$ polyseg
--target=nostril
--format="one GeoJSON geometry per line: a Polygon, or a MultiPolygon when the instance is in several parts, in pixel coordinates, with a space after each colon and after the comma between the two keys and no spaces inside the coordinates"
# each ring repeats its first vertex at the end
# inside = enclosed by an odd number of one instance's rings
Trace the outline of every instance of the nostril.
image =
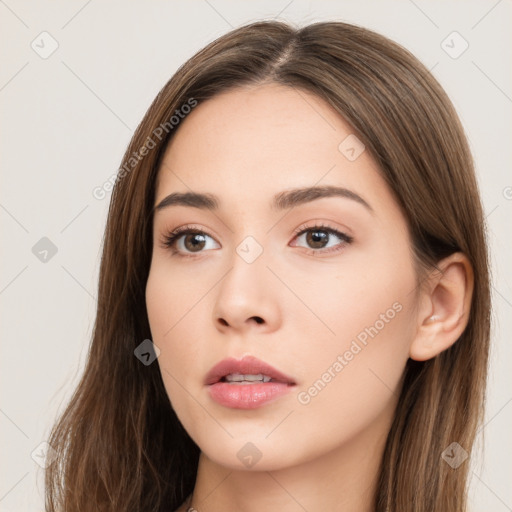
{"type": "Polygon", "coordinates": [[[260,324],[264,322],[264,320],[260,317],[253,317],[258,324],[260,324]]]}

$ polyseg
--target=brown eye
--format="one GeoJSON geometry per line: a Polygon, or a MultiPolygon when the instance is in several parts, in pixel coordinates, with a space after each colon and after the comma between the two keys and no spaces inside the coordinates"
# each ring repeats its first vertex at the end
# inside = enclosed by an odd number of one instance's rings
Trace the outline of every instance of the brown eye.
{"type": "Polygon", "coordinates": [[[168,234],[162,239],[162,247],[165,248],[171,249],[172,253],[184,256],[193,256],[205,252],[206,249],[211,249],[213,244],[213,248],[218,248],[219,246],[211,236],[204,232],[196,228],[190,228],[186,227],[179,228],[168,234]],[[218,247],[214,247],[216,243],[218,247]]]}
{"type": "Polygon", "coordinates": [[[203,249],[206,243],[204,234],[198,233],[193,233],[191,234],[187,234],[183,235],[184,245],[187,250],[193,252],[198,252],[203,249]]]}
{"type": "Polygon", "coordinates": [[[311,253],[325,253],[339,250],[353,241],[352,237],[333,228],[326,226],[312,226],[301,230],[296,236],[297,241],[303,239],[307,249],[308,247],[311,253]]]}
{"type": "Polygon", "coordinates": [[[309,230],[306,235],[306,240],[308,244],[311,248],[315,248],[320,249],[325,247],[329,240],[330,235],[326,231],[318,230],[309,230]]]}

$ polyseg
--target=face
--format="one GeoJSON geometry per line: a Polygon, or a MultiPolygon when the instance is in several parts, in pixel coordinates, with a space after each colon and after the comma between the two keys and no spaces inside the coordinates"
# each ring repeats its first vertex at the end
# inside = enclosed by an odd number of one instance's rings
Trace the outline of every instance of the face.
{"type": "MultiPolygon", "coordinates": [[[[353,131],[327,103],[312,94],[273,84],[229,91],[197,106],[181,124],[167,149],[158,176],[155,205],[174,193],[205,193],[208,198],[168,199],[155,213],[153,229],[154,248],[146,292],[147,309],[153,341],[161,351],[157,360],[169,399],[180,421],[205,455],[223,466],[249,469],[247,455],[258,458],[257,470],[270,470],[295,465],[388,433],[415,328],[416,275],[406,221],[372,158],[353,135],[353,131]],[[286,376],[273,375],[271,382],[249,383],[206,382],[210,369],[226,358],[242,359],[245,355],[257,358],[286,376]],[[321,191],[297,192],[291,191],[321,186],[321,191]]],[[[220,374],[254,375],[272,373],[271,369],[248,365],[221,367],[220,374]]]]}

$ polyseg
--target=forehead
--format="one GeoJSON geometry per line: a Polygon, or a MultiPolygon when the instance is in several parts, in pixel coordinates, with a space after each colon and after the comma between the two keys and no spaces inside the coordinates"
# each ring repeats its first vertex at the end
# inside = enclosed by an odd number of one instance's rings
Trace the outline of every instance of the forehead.
{"type": "Polygon", "coordinates": [[[218,95],[198,105],[180,124],[164,155],[157,182],[157,202],[173,190],[211,192],[218,196],[245,202],[254,200],[261,195],[267,198],[287,188],[320,185],[335,185],[354,189],[365,196],[374,194],[376,202],[384,199],[386,184],[370,154],[365,150],[356,160],[349,160],[342,150],[347,137],[354,137],[352,128],[326,101],[309,92],[276,84],[240,87],[218,95]]]}

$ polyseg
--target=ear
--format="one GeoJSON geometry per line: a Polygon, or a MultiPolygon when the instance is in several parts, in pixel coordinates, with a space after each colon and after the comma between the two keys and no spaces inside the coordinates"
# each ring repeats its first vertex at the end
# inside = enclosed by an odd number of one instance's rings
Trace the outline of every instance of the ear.
{"type": "Polygon", "coordinates": [[[431,359],[454,344],[463,332],[468,322],[474,283],[474,276],[472,267],[467,257],[463,253],[457,252],[439,262],[436,270],[431,273],[424,285],[420,295],[417,320],[417,331],[410,347],[410,358],[419,361],[431,359]]]}

